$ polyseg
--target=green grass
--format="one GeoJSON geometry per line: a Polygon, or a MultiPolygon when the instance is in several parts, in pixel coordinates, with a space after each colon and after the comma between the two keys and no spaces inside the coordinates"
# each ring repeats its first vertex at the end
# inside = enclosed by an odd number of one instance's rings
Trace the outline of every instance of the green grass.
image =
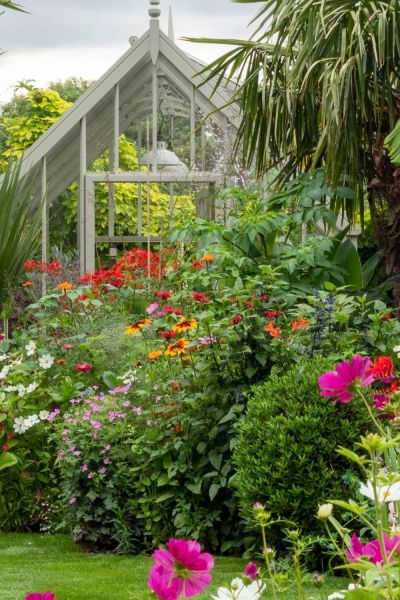
{"type": "MultiPolygon", "coordinates": [[[[146,584],[149,568],[152,563],[150,558],[139,556],[94,555],[83,553],[71,540],[68,536],[58,535],[0,534],[0,600],[23,600],[27,592],[53,590],[56,594],[56,600],[149,600],[150,596],[146,584]]],[[[235,558],[217,558],[214,571],[213,584],[209,591],[199,596],[199,600],[210,600],[218,585],[226,584],[234,577],[240,575],[245,561],[235,558]]],[[[329,578],[322,597],[326,598],[328,594],[343,587],[343,580],[329,578]]],[[[289,593],[284,597],[288,600],[294,600],[297,596],[289,593]]],[[[309,594],[318,597],[317,590],[309,588],[309,594]]]]}

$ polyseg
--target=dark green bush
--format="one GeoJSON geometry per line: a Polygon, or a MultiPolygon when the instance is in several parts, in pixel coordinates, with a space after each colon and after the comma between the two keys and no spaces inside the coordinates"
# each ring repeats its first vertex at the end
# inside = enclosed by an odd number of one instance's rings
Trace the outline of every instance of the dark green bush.
{"type": "MultiPolygon", "coordinates": [[[[333,367],[332,363],[320,358],[315,358],[292,367],[285,375],[272,375],[266,383],[253,389],[246,414],[239,428],[239,441],[234,453],[236,472],[233,481],[243,514],[249,521],[252,505],[256,502],[262,502],[273,516],[290,520],[305,534],[322,534],[321,525],[315,516],[319,505],[330,498],[344,498],[349,496],[351,483],[355,479],[349,470],[349,461],[335,452],[338,446],[353,447],[354,443],[367,428],[367,411],[358,399],[354,399],[347,405],[333,402],[320,396],[317,380],[318,376],[333,367]]],[[[281,527],[269,531],[269,543],[279,546],[282,538],[281,527]]]]}

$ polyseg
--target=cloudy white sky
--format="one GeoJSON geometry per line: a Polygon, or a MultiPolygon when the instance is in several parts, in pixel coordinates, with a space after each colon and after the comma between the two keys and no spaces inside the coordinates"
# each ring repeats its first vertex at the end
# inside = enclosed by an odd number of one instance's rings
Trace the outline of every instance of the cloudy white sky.
{"type": "MultiPolygon", "coordinates": [[[[30,14],[25,14],[7,10],[0,17],[0,47],[7,52],[0,56],[0,103],[7,101],[11,96],[16,82],[25,79],[33,79],[40,85],[72,76],[95,79],[102,75],[122,54],[129,47],[128,38],[133,35],[140,36],[147,30],[149,19],[148,14],[149,0],[18,0],[30,14]]],[[[248,25],[252,17],[256,14],[259,4],[240,4],[225,0],[161,0],[161,28],[166,32],[168,25],[168,8],[172,7],[176,40],[183,36],[202,37],[249,38],[252,30],[248,25]]],[[[219,46],[186,43],[178,41],[181,46],[193,55],[206,62],[219,55],[224,50],[219,46]]]]}

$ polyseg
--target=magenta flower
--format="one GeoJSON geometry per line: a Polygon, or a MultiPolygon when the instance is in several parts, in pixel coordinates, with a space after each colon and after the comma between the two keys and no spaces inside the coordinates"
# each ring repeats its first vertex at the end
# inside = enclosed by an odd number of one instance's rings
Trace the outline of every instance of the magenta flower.
{"type": "Polygon", "coordinates": [[[200,545],[195,541],[170,539],[167,544],[167,550],[161,549],[157,550],[153,553],[154,565],[151,569],[148,584],[151,590],[162,600],[176,600],[180,597],[189,598],[194,596],[205,590],[211,582],[211,576],[210,572],[214,565],[213,557],[207,553],[202,553],[200,545]]]}
{"type": "Polygon", "coordinates": [[[87,372],[91,370],[92,369],[92,365],[89,363],[80,363],[76,365],[75,370],[81,372],[87,372]]]}
{"type": "Polygon", "coordinates": [[[54,600],[56,595],[52,592],[48,591],[49,592],[41,593],[34,593],[28,594],[25,598],[25,600],[54,600]]]}
{"type": "MultiPolygon", "coordinates": [[[[357,562],[364,557],[374,564],[381,564],[383,561],[382,551],[378,540],[376,539],[363,545],[357,536],[353,533],[349,550],[345,551],[345,557],[352,563],[357,562]]],[[[400,536],[394,535],[392,539],[385,533],[383,534],[386,553],[389,560],[394,560],[395,557],[393,556],[395,552],[400,553],[400,536]]]]}
{"type": "Polygon", "coordinates": [[[243,575],[247,578],[252,581],[255,581],[260,576],[260,572],[258,566],[253,562],[249,562],[245,567],[243,575]]]}
{"type": "Polygon", "coordinates": [[[352,362],[345,361],[336,366],[336,370],[327,372],[320,376],[318,380],[321,391],[320,395],[330,398],[334,398],[343,403],[349,403],[353,396],[356,383],[362,387],[367,387],[376,379],[371,371],[371,362],[369,357],[353,356],[352,362]]]}

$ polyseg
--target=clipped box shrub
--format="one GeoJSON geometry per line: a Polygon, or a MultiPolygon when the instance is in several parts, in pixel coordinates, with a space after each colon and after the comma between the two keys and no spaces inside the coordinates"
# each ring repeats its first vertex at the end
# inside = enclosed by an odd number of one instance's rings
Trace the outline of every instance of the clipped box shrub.
{"type": "MultiPolygon", "coordinates": [[[[352,448],[357,439],[368,429],[368,414],[361,401],[354,399],[348,404],[335,403],[321,396],[317,381],[319,375],[335,366],[330,361],[317,357],[294,366],[284,375],[272,375],[267,382],[253,389],[249,400],[247,412],[239,427],[239,439],[234,454],[236,469],[233,484],[240,502],[241,511],[247,522],[251,523],[252,505],[260,501],[273,516],[289,520],[305,534],[320,535],[323,531],[315,515],[320,504],[331,498],[347,498],[353,490],[349,487],[356,484],[356,478],[351,476],[349,461],[335,451],[340,446],[352,448]]],[[[269,544],[282,548],[282,525],[269,531],[269,544]]]]}

